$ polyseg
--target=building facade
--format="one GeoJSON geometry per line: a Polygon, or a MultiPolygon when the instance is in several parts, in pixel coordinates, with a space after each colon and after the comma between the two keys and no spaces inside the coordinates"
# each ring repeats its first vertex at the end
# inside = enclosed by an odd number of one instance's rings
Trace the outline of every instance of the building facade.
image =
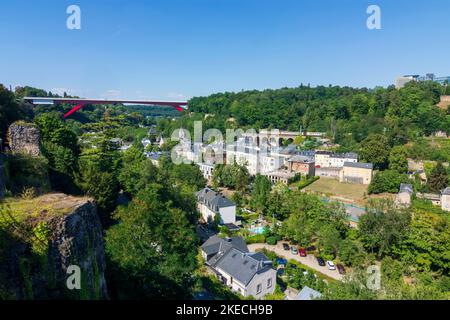
{"type": "Polygon", "coordinates": [[[413,193],[413,186],[410,184],[405,184],[401,183],[399,192],[396,196],[395,202],[397,206],[404,207],[410,207],[413,193]]]}
{"type": "Polygon", "coordinates": [[[441,209],[445,211],[450,211],[450,187],[448,187],[444,189],[441,194],[441,209]]]}
{"type": "Polygon", "coordinates": [[[250,253],[244,241],[241,237],[227,238],[223,239],[216,236],[212,236],[202,246],[202,255],[206,261],[206,265],[212,268],[222,283],[234,291],[245,297],[253,297],[257,299],[262,299],[266,294],[271,294],[275,291],[276,281],[276,271],[273,267],[272,262],[262,253],[250,253]]]}
{"type": "Polygon", "coordinates": [[[288,170],[291,172],[300,173],[301,175],[308,176],[314,176],[315,174],[315,163],[314,158],[308,157],[307,156],[295,155],[288,160],[288,170]]]}
{"type": "Polygon", "coordinates": [[[358,162],[358,154],[352,152],[346,153],[335,153],[328,151],[315,151],[315,163],[316,167],[324,168],[333,167],[340,168],[338,167],[343,167],[345,162],[351,162],[355,163],[358,162]]]}
{"type": "Polygon", "coordinates": [[[216,192],[209,188],[204,188],[196,194],[197,196],[197,208],[201,215],[204,222],[211,223],[216,220],[216,216],[218,216],[221,224],[236,223],[236,207],[235,203],[228,199],[224,196],[216,192]]]}
{"type": "Polygon", "coordinates": [[[373,171],[373,166],[371,163],[351,162],[345,162],[340,173],[340,182],[343,182],[367,185],[371,183],[372,179],[373,171]]]}

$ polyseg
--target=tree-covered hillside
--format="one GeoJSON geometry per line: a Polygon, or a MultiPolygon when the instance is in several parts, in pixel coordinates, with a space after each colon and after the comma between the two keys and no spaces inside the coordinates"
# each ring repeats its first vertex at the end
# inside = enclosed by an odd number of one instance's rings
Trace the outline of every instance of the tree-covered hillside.
{"type": "Polygon", "coordinates": [[[450,119],[448,112],[442,110],[435,106],[439,101],[441,95],[450,93],[450,88],[432,82],[408,83],[405,88],[398,90],[392,86],[387,88],[378,87],[370,90],[365,88],[359,89],[347,87],[329,86],[310,87],[302,85],[296,88],[284,88],[276,90],[252,91],[244,91],[237,93],[220,93],[205,97],[196,97],[189,101],[190,112],[206,114],[214,114],[220,118],[234,118],[238,126],[250,126],[256,129],[263,128],[273,128],[293,130],[306,129],[310,131],[331,132],[339,140],[346,140],[345,133],[352,133],[354,139],[359,142],[366,138],[369,133],[384,133],[394,135],[405,135],[410,137],[420,134],[428,135],[439,130],[450,132],[450,119]]]}

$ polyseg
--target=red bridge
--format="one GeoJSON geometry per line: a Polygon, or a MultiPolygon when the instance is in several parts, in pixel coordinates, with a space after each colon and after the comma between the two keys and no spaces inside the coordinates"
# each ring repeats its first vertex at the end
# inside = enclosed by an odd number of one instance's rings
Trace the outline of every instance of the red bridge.
{"type": "Polygon", "coordinates": [[[68,104],[75,104],[75,107],[65,114],[64,117],[65,119],[83,107],[87,105],[98,105],[119,104],[138,105],[161,106],[167,106],[172,107],[176,109],[180,112],[187,110],[188,102],[184,101],[157,101],[135,100],[116,100],[94,99],[61,98],[43,97],[26,97],[22,100],[28,101],[36,105],[45,105],[68,104]]]}

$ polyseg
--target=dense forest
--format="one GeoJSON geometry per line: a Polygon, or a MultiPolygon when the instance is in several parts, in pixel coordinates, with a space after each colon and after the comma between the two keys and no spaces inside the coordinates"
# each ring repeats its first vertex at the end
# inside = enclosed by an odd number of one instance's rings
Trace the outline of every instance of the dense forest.
{"type": "Polygon", "coordinates": [[[304,86],[274,90],[256,91],[244,91],[237,93],[220,93],[205,97],[194,97],[189,102],[190,114],[173,123],[164,123],[163,127],[168,134],[175,126],[191,129],[193,120],[203,120],[203,127],[220,129],[231,128],[273,128],[296,131],[303,130],[325,132],[346,150],[356,149],[357,145],[371,134],[383,134],[387,136],[391,145],[400,145],[424,135],[427,136],[439,131],[450,132],[450,119],[449,110],[443,110],[437,107],[441,95],[450,94],[450,87],[431,82],[422,82],[418,83],[408,83],[405,88],[398,90],[393,87],[369,89],[356,89],[348,87],[312,87],[304,86]],[[210,115],[205,119],[205,115],[210,115]]]}

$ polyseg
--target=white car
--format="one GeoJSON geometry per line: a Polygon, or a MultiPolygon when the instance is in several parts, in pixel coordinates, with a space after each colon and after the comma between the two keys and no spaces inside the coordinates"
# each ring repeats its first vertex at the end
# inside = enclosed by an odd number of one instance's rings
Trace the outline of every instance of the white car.
{"type": "Polygon", "coordinates": [[[336,270],[336,268],[333,262],[331,261],[327,261],[327,265],[329,270],[336,270]]]}

